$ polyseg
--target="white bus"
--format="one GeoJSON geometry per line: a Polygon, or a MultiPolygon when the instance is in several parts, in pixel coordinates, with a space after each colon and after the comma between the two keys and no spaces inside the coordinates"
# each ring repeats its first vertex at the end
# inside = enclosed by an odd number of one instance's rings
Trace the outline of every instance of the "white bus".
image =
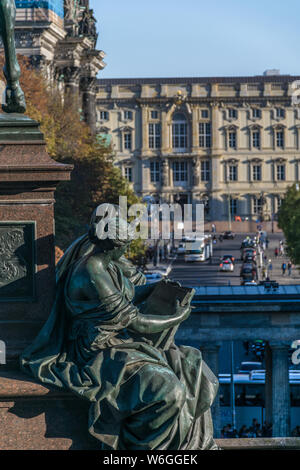
{"type": "MultiPolygon", "coordinates": [[[[234,374],[235,402],[236,425],[238,430],[244,425],[249,427],[254,417],[262,424],[265,422],[265,370],[254,370],[248,374],[234,374]]],[[[232,416],[230,387],[231,387],[231,374],[219,374],[219,382],[220,386],[219,391],[221,422],[222,427],[228,423],[231,423],[232,416]]],[[[291,430],[300,423],[300,370],[289,370],[290,393],[291,405],[291,430]]]]}
{"type": "Polygon", "coordinates": [[[213,246],[212,239],[211,235],[204,235],[204,237],[190,241],[186,242],[186,247],[184,256],[185,262],[204,261],[212,257],[213,251],[213,246]]]}

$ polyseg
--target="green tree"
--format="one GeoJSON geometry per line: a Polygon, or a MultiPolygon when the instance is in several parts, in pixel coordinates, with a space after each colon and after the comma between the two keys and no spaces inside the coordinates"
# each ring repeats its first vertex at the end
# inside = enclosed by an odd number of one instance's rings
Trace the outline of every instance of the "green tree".
{"type": "MultiPolygon", "coordinates": [[[[62,183],[58,187],[56,193],[55,218],[56,234],[56,244],[63,250],[77,237],[86,232],[90,217],[95,207],[104,202],[118,204],[119,195],[127,196],[129,204],[140,202],[127,181],[113,164],[113,154],[112,149],[105,139],[91,133],[90,129],[81,119],[79,95],[71,94],[64,95],[64,100],[58,91],[50,88],[41,73],[32,67],[28,58],[19,55],[18,59],[21,69],[21,86],[25,93],[27,105],[26,114],[40,123],[41,129],[44,134],[48,152],[51,157],[57,161],[75,165],[71,177],[71,181],[62,183]]],[[[137,241],[131,248],[129,255],[132,259],[137,261],[144,253],[145,247],[141,241],[137,241]]],[[[4,57],[0,54],[0,68],[3,69],[4,57]]]]}
{"type": "Polygon", "coordinates": [[[300,194],[299,185],[295,184],[288,189],[283,201],[281,205],[278,217],[278,225],[283,231],[286,239],[288,255],[293,263],[299,265],[300,263],[300,194]]]}

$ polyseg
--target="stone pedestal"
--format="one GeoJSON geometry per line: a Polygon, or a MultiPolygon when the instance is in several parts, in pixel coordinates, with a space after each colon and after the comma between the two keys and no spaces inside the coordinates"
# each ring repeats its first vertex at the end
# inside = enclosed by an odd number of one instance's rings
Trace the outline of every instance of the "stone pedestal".
{"type": "Polygon", "coordinates": [[[55,289],[54,207],[54,192],[58,183],[69,179],[72,166],[60,164],[52,160],[46,152],[45,142],[38,123],[22,115],[2,115],[0,117],[0,340],[5,342],[8,361],[16,360],[19,354],[34,338],[49,315],[53,301],[55,289]]]}

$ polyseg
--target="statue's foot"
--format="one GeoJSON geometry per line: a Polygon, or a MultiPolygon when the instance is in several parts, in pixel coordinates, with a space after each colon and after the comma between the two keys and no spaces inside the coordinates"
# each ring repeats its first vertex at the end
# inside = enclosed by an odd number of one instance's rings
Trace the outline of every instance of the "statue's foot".
{"type": "Polygon", "coordinates": [[[18,83],[12,87],[8,86],[7,86],[5,94],[6,94],[6,103],[2,105],[2,108],[4,112],[9,113],[24,113],[26,110],[26,106],[25,97],[19,83],[18,83]]]}

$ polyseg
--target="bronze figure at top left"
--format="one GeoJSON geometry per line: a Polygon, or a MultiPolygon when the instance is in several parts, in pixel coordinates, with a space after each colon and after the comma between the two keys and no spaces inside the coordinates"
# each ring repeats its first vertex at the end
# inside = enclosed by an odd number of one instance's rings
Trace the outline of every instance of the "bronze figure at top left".
{"type": "Polygon", "coordinates": [[[6,91],[6,103],[2,105],[3,111],[7,113],[24,113],[26,110],[26,106],[24,94],[20,86],[19,79],[21,73],[16,54],[14,32],[16,12],[15,1],[13,0],[0,0],[0,32],[2,37],[5,55],[5,59],[4,74],[7,82],[6,91]]]}

